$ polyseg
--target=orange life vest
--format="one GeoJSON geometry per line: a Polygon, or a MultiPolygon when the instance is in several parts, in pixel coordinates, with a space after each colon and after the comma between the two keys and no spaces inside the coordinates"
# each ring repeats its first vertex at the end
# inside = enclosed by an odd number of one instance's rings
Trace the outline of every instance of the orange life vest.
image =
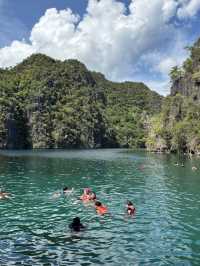
{"type": "Polygon", "coordinates": [[[98,214],[102,215],[106,214],[108,210],[106,206],[102,205],[103,206],[96,206],[96,210],[98,214]]]}

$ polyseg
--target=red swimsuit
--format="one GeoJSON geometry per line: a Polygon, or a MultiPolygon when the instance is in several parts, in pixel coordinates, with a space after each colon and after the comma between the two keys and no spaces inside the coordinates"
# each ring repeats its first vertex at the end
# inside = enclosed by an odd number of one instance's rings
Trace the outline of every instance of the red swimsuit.
{"type": "Polygon", "coordinates": [[[128,206],[127,209],[127,211],[129,215],[133,215],[134,214],[136,209],[135,208],[134,206],[128,206]]]}

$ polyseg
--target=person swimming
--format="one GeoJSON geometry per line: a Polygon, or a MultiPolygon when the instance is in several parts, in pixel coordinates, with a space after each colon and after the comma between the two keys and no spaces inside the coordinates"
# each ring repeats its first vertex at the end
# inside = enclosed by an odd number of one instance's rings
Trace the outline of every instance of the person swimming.
{"type": "Polygon", "coordinates": [[[90,195],[90,200],[92,201],[96,201],[97,197],[96,198],[96,193],[95,192],[91,192],[90,195]]]}
{"type": "Polygon", "coordinates": [[[0,199],[9,199],[10,197],[10,193],[4,191],[0,191],[0,199]]]}
{"type": "Polygon", "coordinates": [[[64,187],[60,192],[56,192],[53,194],[53,198],[58,198],[59,197],[68,195],[72,193],[73,192],[73,188],[71,189],[67,187],[64,187]]]}
{"type": "Polygon", "coordinates": [[[97,214],[102,215],[106,214],[108,211],[107,207],[100,202],[98,201],[96,201],[95,204],[95,206],[97,214]]]}
{"type": "Polygon", "coordinates": [[[90,194],[91,190],[89,188],[85,188],[82,195],[80,197],[81,200],[84,201],[88,201],[90,198],[90,194]]]}
{"type": "Polygon", "coordinates": [[[85,228],[85,227],[81,222],[79,217],[75,217],[72,222],[69,226],[69,227],[72,231],[79,232],[85,228]]]}
{"type": "Polygon", "coordinates": [[[127,213],[130,215],[133,215],[134,214],[136,210],[132,202],[131,201],[127,201],[127,207],[126,205],[127,209],[127,213]]]}
{"type": "Polygon", "coordinates": [[[65,187],[63,189],[63,194],[69,194],[73,192],[73,188],[69,189],[71,188],[65,187]]]}
{"type": "Polygon", "coordinates": [[[85,188],[83,193],[80,198],[81,200],[85,202],[94,201],[96,200],[96,195],[93,191],[92,192],[90,188],[85,188]]]}

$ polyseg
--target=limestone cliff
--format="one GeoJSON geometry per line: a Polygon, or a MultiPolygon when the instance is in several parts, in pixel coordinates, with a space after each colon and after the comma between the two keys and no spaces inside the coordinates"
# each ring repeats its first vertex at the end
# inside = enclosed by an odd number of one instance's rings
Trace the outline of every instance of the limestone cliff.
{"type": "Polygon", "coordinates": [[[83,64],[76,60],[67,60],[62,62],[40,54],[35,54],[30,57],[20,64],[13,68],[8,70],[0,70],[0,148],[94,148],[117,147],[145,147],[146,132],[144,126],[144,117],[154,114],[160,111],[162,97],[152,91],[142,83],[127,82],[121,83],[116,83],[106,80],[104,76],[98,73],[90,72],[83,64]]]}
{"type": "Polygon", "coordinates": [[[147,146],[149,150],[160,151],[179,152],[200,154],[200,39],[193,46],[189,48],[190,56],[184,63],[182,67],[174,67],[171,72],[171,81],[172,83],[170,96],[166,97],[162,106],[162,112],[158,115],[154,116],[150,121],[147,142],[147,146]]]}

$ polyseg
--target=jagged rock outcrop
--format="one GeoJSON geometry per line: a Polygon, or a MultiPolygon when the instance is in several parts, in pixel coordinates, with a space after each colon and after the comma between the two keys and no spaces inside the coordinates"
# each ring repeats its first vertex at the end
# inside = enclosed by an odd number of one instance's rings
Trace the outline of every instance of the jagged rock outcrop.
{"type": "Polygon", "coordinates": [[[171,75],[172,79],[171,96],[175,96],[178,93],[184,96],[188,96],[192,98],[195,101],[200,101],[200,38],[192,47],[188,48],[190,51],[190,58],[187,59],[184,63],[182,68],[178,68],[176,67],[172,70],[171,75]]]}
{"type": "Polygon", "coordinates": [[[174,67],[171,72],[171,76],[172,84],[170,96],[166,97],[163,102],[161,113],[152,118],[149,128],[147,142],[147,147],[149,150],[160,151],[181,152],[193,154],[200,154],[200,39],[193,45],[195,46],[189,48],[190,52],[190,57],[186,60],[181,68],[174,67]]]}

